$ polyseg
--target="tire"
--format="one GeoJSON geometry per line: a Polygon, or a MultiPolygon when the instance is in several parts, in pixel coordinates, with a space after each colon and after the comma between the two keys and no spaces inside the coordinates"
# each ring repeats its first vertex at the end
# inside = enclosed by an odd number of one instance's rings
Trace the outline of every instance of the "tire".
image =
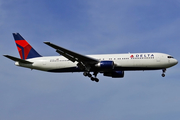
{"type": "Polygon", "coordinates": [[[165,74],[162,74],[162,77],[165,77],[165,74]]]}

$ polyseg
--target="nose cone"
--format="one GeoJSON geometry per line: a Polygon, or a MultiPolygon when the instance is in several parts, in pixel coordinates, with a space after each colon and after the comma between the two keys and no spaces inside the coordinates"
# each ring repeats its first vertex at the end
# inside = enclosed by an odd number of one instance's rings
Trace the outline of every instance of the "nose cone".
{"type": "Polygon", "coordinates": [[[169,67],[176,66],[174,65],[178,64],[178,60],[177,60],[173,58],[174,59],[170,59],[168,63],[169,67]]]}
{"type": "Polygon", "coordinates": [[[173,62],[174,65],[178,64],[178,60],[174,59],[173,62]]]}

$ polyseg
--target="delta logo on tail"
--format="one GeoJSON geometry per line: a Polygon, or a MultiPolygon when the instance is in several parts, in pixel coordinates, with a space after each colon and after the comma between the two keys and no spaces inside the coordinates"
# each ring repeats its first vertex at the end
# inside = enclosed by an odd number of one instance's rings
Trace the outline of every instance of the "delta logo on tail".
{"type": "Polygon", "coordinates": [[[20,55],[21,59],[25,60],[28,59],[36,57],[41,57],[41,55],[35,51],[29,43],[18,33],[13,33],[13,34],[15,41],[15,42],[17,46],[18,51],[20,55]]]}

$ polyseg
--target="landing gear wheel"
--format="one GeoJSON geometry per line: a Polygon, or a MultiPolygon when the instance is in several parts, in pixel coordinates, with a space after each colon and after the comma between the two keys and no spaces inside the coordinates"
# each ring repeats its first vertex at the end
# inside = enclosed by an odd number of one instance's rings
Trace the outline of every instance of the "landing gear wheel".
{"type": "Polygon", "coordinates": [[[90,78],[93,76],[89,73],[87,72],[82,73],[84,74],[82,75],[87,76],[90,78]]]}
{"type": "Polygon", "coordinates": [[[83,73],[84,76],[88,76],[88,73],[86,72],[83,73]]]}
{"type": "Polygon", "coordinates": [[[99,82],[99,79],[97,78],[96,77],[98,73],[99,72],[94,72],[93,76],[94,76],[93,78],[91,73],[90,75],[90,72],[84,72],[83,75],[89,77],[92,81],[99,82]]]}
{"type": "Polygon", "coordinates": [[[91,80],[97,82],[99,82],[99,79],[97,78],[91,77],[91,80]]]}
{"type": "Polygon", "coordinates": [[[90,74],[88,74],[88,77],[91,78],[93,76],[90,74]]]}
{"type": "Polygon", "coordinates": [[[162,76],[162,77],[166,77],[165,76],[166,69],[162,69],[162,73],[163,71],[162,76]]]}
{"type": "Polygon", "coordinates": [[[97,78],[95,78],[95,82],[99,82],[99,79],[97,78]]]}
{"type": "Polygon", "coordinates": [[[163,72],[162,77],[165,77],[165,74],[163,72]]]}
{"type": "Polygon", "coordinates": [[[95,81],[95,78],[91,77],[91,80],[94,81],[95,81]]]}

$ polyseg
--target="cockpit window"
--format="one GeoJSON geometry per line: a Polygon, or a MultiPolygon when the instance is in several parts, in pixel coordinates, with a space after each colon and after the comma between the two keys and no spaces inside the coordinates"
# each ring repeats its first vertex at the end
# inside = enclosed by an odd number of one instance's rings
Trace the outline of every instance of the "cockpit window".
{"type": "Polygon", "coordinates": [[[174,58],[172,56],[168,56],[168,58],[174,58]]]}

